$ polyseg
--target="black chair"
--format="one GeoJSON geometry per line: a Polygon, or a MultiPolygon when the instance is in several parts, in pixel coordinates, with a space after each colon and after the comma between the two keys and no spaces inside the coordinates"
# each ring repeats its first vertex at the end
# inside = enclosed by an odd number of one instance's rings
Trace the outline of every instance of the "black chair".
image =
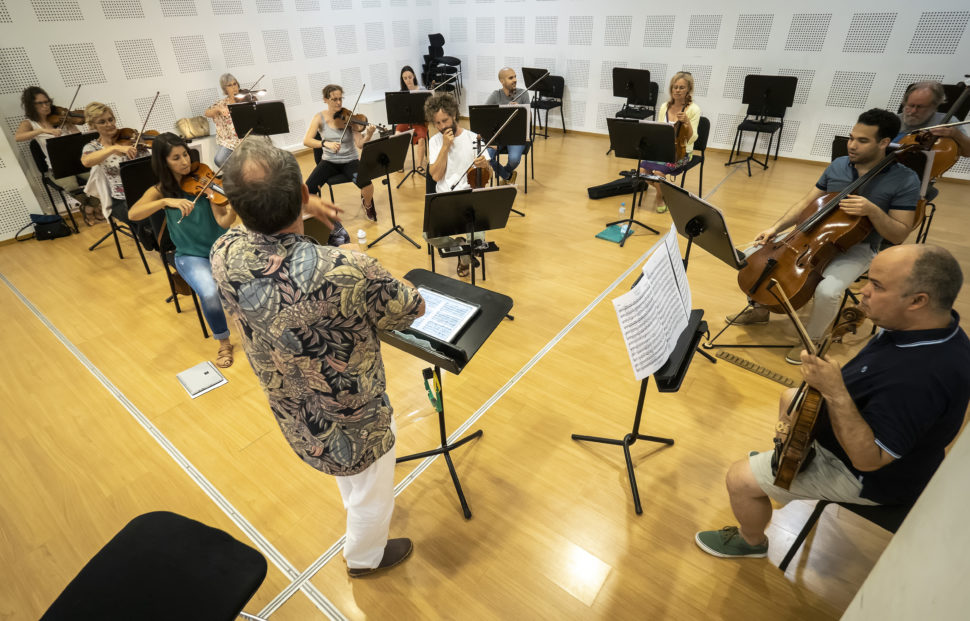
{"type": "Polygon", "coordinates": [[[429,34],[429,55],[431,58],[430,66],[443,65],[453,69],[457,76],[458,87],[462,86],[461,64],[461,60],[456,57],[444,55],[443,47],[445,43],[444,37],[439,33],[429,34]]]}
{"type": "Polygon", "coordinates": [[[165,302],[172,301],[177,314],[182,312],[178,297],[180,295],[186,295],[191,296],[203,334],[203,338],[209,338],[208,331],[197,295],[177,270],[175,266],[175,246],[171,239],[167,228],[165,216],[162,210],[152,215],[148,220],[157,239],[158,250],[167,278],[170,287],[171,297],[165,302]]]}
{"type": "Polygon", "coordinates": [[[748,105],[745,117],[737,127],[736,134],[726,166],[732,165],[736,163],[747,162],[748,176],[751,176],[750,164],[752,160],[764,169],[767,169],[772,145],[776,146],[774,158],[777,162],[784,125],[784,118],[788,107],[781,104],[765,106],[761,101],[752,101],[748,105]],[[754,138],[749,156],[742,160],[734,160],[735,153],[739,156],[745,132],[754,132],[754,138]],[[768,134],[769,138],[764,161],[759,160],[754,156],[761,134],[768,134]],[[777,142],[774,141],[777,132],[777,142]]]}
{"type": "MultiPolygon", "coordinates": [[[[965,87],[962,83],[954,85],[942,85],[945,93],[945,99],[937,106],[937,112],[945,113],[949,112],[950,108],[959,98],[965,87]]],[[[964,121],[970,111],[970,99],[966,99],[959,109],[954,111],[953,117],[950,122],[964,121]]],[[[897,111],[898,114],[903,112],[903,101],[901,98],[897,111]]],[[[907,89],[913,85],[913,82],[907,86],[907,89]]]]}
{"type": "MultiPolygon", "coordinates": [[[[528,182],[530,175],[530,170],[532,179],[534,179],[534,157],[533,142],[530,140],[525,143],[525,150],[522,157],[522,161],[524,165],[524,194],[528,194],[528,182]],[[531,168],[529,160],[531,156],[532,160],[531,168]]],[[[507,147],[503,146],[497,148],[497,154],[499,155],[508,153],[507,147]]],[[[497,182],[497,177],[493,173],[492,180],[493,184],[497,182]]]]}
{"type": "Polygon", "coordinates": [[[530,104],[534,112],[533,123],[533,138],[538,135],[535,131],[540,112],[545,110],[545,116],[542,125],[544,129],[543,138],[548,138],[548,118],[549,110],[559,107],[563,129],[563,133],[566,133],[563,108],[564,86],[564,77],[551,75],[542,81],[542,88],[536,91],[536,95],[530,104]]]}
{"type": "Polygon", "coordinates": [[[33,138],[29,143],[29,150],[36,167],[41,176],[43,186],[46,192],[55,215],[60,215],[52,194],[52,190],[60,195],[65,212],[71,223],[74,233],[78,233],[79,231],[77,224],[66,200],[66,191],[63,187],[56,183],[52,177],[46,158],[38,142],[33,138]]]}
{"type": "Polygon", "coordinates": [[[825,508],[830,504],[835,504],[848,510],[858,515],[892,533],[897,531],[913,505],[861,505],[823,500],[819,500],[816,505],[811,515],[795,539],[784,558],[779,565],[779,570],[786,571],[792,559],[814,527],[825,508]]]}
{"type": "Polygon", "coordinates": [[[656,116],[656,107],[659,94],[659,86],[657,82],[650,81],[648,95],[646,102],[642,103],[624,103],[623,107],[615,115],[616,118],[629,118],[643,120],[649,118],[655,120],[656,116]]]}
{"type": "Polygon", "coordinates": [[[687,172],[696,166],[700,164],[700,176],[699,181],[698,196],[703,196],[703,177],[705,153],[710,131],[710,122],[708,118],[702,116],[699,120],[698,125],[698,136],[694,143],[691,158],[687,163],[670,173],[676,175],[681,175],[681,180],[680,187],[684,187],[687,172]]]}
{"type": "Polygon", "coordinates": [[[184,619],[231,621],[241,615],[251,619],[258,619],[241,611],[265,579],[268,564],[259,552],[222,531],[174,513],[159,511],[135,517],[86,564],[40,618],[44,621],[87,619],[137,619],[141,621],[184,619]]]}

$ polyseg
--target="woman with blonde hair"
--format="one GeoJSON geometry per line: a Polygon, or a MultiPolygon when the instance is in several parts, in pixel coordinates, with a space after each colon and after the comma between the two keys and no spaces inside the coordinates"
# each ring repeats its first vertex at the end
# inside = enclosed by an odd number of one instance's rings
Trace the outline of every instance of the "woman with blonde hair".
{"type": "MultiPolygon", "coordinates": [[[[677,172],[681,167],[690,161],[693,145],[697,138],[698,126],[701,115],[701,108],[693,102],[694,80],[690,72],[681,71],[676,73],[670,80],[669,89],[669,99],[660,106],[656,117],[659,122],[676,123],[681,122],[687,129],[686,155],[676,162],[657,162],[645,160],[640,162],[641,173],[662,176],[677,172]]],[[[649,183],[656,191],[654,202],[654,207],[658,213],[667,212],[659,183],[649,183]]]]}
{"type": "Polygon", "coordinates": [[[146,146],[140,144],[137,149],[133,146],[116,142],[119,132],[113,110],[104,103],[92,102],[85,107],[85,121],[88,126],[98,132],[98,137],[85,145],[82,150],[81,162],[84,166],[92,169],[88,184],[85,188],[85,193],[97,197],[101,202],[105,217],[109,215],[125,223],[129,223],[126,199],[120,174],[120,163],[150,153],[146,146]]]}

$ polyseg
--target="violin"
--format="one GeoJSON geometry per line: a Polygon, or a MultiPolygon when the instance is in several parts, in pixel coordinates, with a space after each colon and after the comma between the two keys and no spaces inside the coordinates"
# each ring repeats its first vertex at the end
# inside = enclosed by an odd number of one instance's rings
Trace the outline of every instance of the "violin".
{"type": "Polygon", "coordinates": [[[367,117],[363,114],[355,114],[347,108],[343,108],[334,114],[333,119],[334,125],[336,129],[345,130],[349,124],[352,131],[361,132],[369,125],[367,117]]]}
{"type": "Polygon", "coordinates": [[[674,124],[675,134],[675,162],[679,162],[686,157],[686,152],[687,144],[691,135],[691,128],[689,128],[689,123],[678,121],[674,124]]]}
{"type": "MultiPolygon", "coordinates": [[[[468,184],[474,189],[480,189],[486,187],[489,183],[491,179],[491,172],[490,168],[480,168],[473,165],[472,170],[468,171],[466,176],[468,184]]],[[[476,140],[478,152],[481,152],[481,138],[479,135],[476,140]]]]}
{"type": "MultiPolygon", "coordinates": [[[[776,429],[785,439],[774,438],[775,451],[772,457],[772,471],[775,476],[774,485],[789,490],[796,475],[812,460],[811,450],[815,435],[815,427],[823,400],[820,392],[803,381],[789,407],[790,423],[778,422],[776,429]]],[[[792,320],[807,351],[816,356],[823,356],[833,342],[839,342],[845,333],[855,333],[866,317],[859,307],[846,307],[842,312],[821,344],[816,348],[802,325],[784,291],[773,278],[767,288],[792,320]]]]}
{"type": "Polygon", "coordinates": [[[51,113],[47,116],[47,121],[52,125],[59,128],[65,124],[80,125],[85,124],[85,117],[83,109],[70,110],[60,106],[54,106],[51,113]]]}
{"type": "Polygon", "coordinates": [[[221,185],[222,179],[209,166],[200,162],[193,162],[189,174],[182,177],[180,185],[182,190],[196,199],[203,194],[207,195],[211,203],[220,206],[228,205],[229,201],[221,185]]]}
{"type": "Polygon", "coordinates": [[[920,142],[904,146],[887,155],[868,172],[839,192],[828,193],[807,206],[799,216],[796,225],[787,235],[770,240],[747,258],[747,264],[738,272],[738,286],[752,300],[767,307],[771,312],[782,313],[786,311],[768,290],[769,279],[775,279],[789,292],[791,303],[795,309],[801,308],[811,299],[826,267],[834,258],[865,239],[873,229],[868,217],[848,215],[838,207],[842,200],[862,187],[888,166],[907,153],[925,148],[936,137],[927,132],[920,142]]]}
{"type": "MultiPolygon", "coordinates": [[[[935,153],[930,172],[930,181],[932,182],[951,168],[957,161],[961,155],[958,143],[952,138],[932,135],[931,128],[924,128],[909,134],[900,140],[900,145],[927,144],[922,150],[935,153]]],[[[962,106],[970,94],[970,88],[966,83],[962,83],[964,87],[963,91],[941,120],[936,127],[947,124],[953,116],[962,106]]],[[[916,162],[920,155],[914,151],[903,163],[915,169],[925,167],[925,156],[922,157],[922,162],[916,162]],[[915,161],[916,165],[912,165],[915,161]]],[[[970,154],[961,154],[969,157],[970,154]]]]}
{"type": "Polygon", "coordinates": [[[144,145],[151,148],[154,137],[159,135],[158,130],[150,130],[140,133],[136,130],[132,128],[122,128],[118,130],[115,139],[115,144],[130,146],[144,145]]]}

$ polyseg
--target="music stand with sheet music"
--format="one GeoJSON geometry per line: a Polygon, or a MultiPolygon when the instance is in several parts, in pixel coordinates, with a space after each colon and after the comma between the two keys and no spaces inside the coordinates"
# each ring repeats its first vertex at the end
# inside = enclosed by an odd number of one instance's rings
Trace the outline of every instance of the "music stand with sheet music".
{"type": "MultiPolygon", "coordinates": [[[[471,268],[471,285],[475,286],[475,270],[473,264],[473,253],[482,253],[482,279],[485,279],[485,253],[499,250],[493,242],[489,242],[483,247],[475,247],[474,233],[504,228],[507,223],[516,192],[515,186],[501,186],[474,190],[470,189],[426,195],[424,217],[424,232],[428,239],[457,235],[466,236],[467,243],[440,251],[443,258],[467,254],[471,268]]],[[[433,248],[431,253],[432,271],[434,273],[434,253],[433,248]]]]}
{"type": "MultiPolygon", "coordinates": [[[[525,112],[526,106],[511,105],[507,106],[493,105],[477,105],[469,107],[469,127],[472,132],[481,136],[483,144],[491,142],[490,148],[497,150],[502,147],[526,145],[530,147],[528,153],[524,154],[523,159],[525,163],[525,181],[524,192],[527,193],[529,173],[529,158],[531,154],[534,169],[534,151],[528,141],[528,113],[525,112]],[[513,114],[515,115],[512,119],[496,137],[495,134],[513,114]]],[[[515,214],[525,217],[524,213],[518,210],[512,209],[515,214]]]]}
{"type": "MultiPolygon", "coordinates": [[[[679,390],[702,335],[708,331],[707,323],[703,319],[704,310],[694,308],[690,313],[688,325],[679,336],[676,346],[665,364],[653,374],[659,392],[675,392],[679,390]]],[[[647,388],[649,376],[642,379],[632,431],[621,439],[617,439],[576,434],[571,435],[571,439],[613,445],[622,446],[634,502],[635,511],[638,516],[643,513],[630,448],[638,439],[668,445],[674,445],[674,439],[640,434],[640,427],[647,388]]]]}
{"type": "MultiPolygon", "coordinates": [[[[637,204],[637,195],[646,191],[644,177],[640,172],[640,161],[645,160],[665,162],[676,161],[674,126],[667,123],[648,122],[631,119],[608,118],[607,122],[611,145],[617,157],[636,160],[632,199],[628,218],[607,223],[607,227],[623,223],[629,228],[636,224],[658,235],[659,231],[634,219],[634,215],[637,204]]],[[[620,246],[624,245],[628,235],[622,235],[620,246]]]]}
{"type": "Polygon", "coordinates": [[[252,129],[253,134],[270,136],[290,132],[284,102],[279,100],[259,101],[254,100],[249,102],[229,104],[228,108],[238,137],[243,136],[252,129]]]}
{"type": "Polygon", "coordinates": [[[473,357],[512,308],[514,302],[510,297],[421,269],[413,269],[404,277],[417,287],[422,287],[479,306],[480,310],[462,330],[453,343],[447,343],[410,330],[383,332],[379,335],[382,341],[433,365],[433,371],[425,369],[425,380],[434,380],[434,387],[438,393],[435,408],[438,413],[440,444],[438,448],[397,458],[397,463],[443,455],[447,464],[465,519],[472,517],[450,455],[451,451],[483,434],[480,429],[460,439],[450,440],[447,436],[441,376],[442,369],[457,375],[461,373],[473,357]]]}
{"type": "Polygon", "coordinates": [[[357,177],[358,184],[364,180],[372,180],[381,176],[386,177],[381,181],[387,188],[392,225],[393,226],[368,245],[368,248],[372,247],[392,232],[396,232],[416,247],[420,248],[419,244],[405,234],[402,226],[396,224],[391,185],[389,176],[391,171],[397,171],[403,168],[412,134],[410,132],[370,141],[364,143],[360,155],[357,177]]]}
{"type": "MultiPolygon", "coordinates": [[[[397,91],[385,92],[385,105],[388,125],[393,128],[402,124],[414,125],[427,124],[424,112],[425,103],[432,95],[431,91],[422,90],[412,91],[397,91]]],[[[414,159],[414,148],[412,139],[411,148],[412,168],[396,186],[398,189],[413,173],[426,178],[429,172],[419,170],[414,159]]],[[[425,141],[425,153],[428,154],[428,140],[426,136],[425,141]]]]}

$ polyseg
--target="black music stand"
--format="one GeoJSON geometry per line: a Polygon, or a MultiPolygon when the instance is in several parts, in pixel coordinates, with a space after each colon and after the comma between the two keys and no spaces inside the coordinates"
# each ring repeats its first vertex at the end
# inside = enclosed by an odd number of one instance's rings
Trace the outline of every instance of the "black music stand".
{"type": "MultiPolygon", "coordinates": [[[[396,331],[382,332],[379,337],[386,343],[434,365],[433,374],[436,387],[441,387],[441,370],[444,369],[456,375],[460,374],[512,307],[514,302],[510,297],[421,269],[413,269],[404,276],[413,284],[480,306],[481,310],[461,332],[454,344],[446,343],[420,333],[407,330],[403,332],[426,341],[427,345],[416,343],[396,331]]],[[[449,442],[446,430],[443,395],[443,391],[438,394],[438,413],[440,444],[438,448],[397,458],[397,463],[440,455],[444,455],[465,518],[470,519],[472,515],[465,498],[450,452],[464,444],[483,435],[481,428],[454,442],[449,442]]]]}
{"type": "MultiPolygon", "coordinates": [[[[613,67],[612,74],[613,96],[625,98],[625,103],[614,116],[618,118],[625,118],[641,120],[646,119],[649,114],[648,109],[654,113],[650,116],[655,116],[656,100],[651,97],[650,88],[651,83],[649,70],[627,68],[623,67],[613,67]]],[[[614,150],[612,143],[606,154],[614,150]]]]}
{"type": "MultiPolygon", "coordinates": [[[[549,78],[551,71],[545,69],[537,68],[521,67],[523,80],[526,85],[530,85],[535,97],[542,95],[550,95],[552,92],[552,87],[549,78]]],[[[539,108],[532,108],[532,122],[530,126],[530,136],[534,141],[535,127],[539,119],[538,115],[539,113],[539,108]]]]}
{"type": "MultiPolygon", "coordinates": [[[[674,126],[666,123],[643,122],[631,119],[608,118],[607,123],[611,144],[616,157],[629,158],[636,160],[631,204],[629,218],[607,223],[607,227],[617,224],[625,224],[630,228],[636,224],[658,235],[659,231],[634,219],[638,193],[645,192],[645,181],[640,172],[640,160],[671,162],[676,159],[674,126]]],[[[621,248],[625,243],[628,235],[623,235],[620,244],[621,248]]]]}
{"type": "MultiPolygon", "coordinates": [[[[479,251],[482,255],[482,279],[485,280],[485,253],[499,250],[493,242],[489,242],[483,247],[475,247],[474,233],[504,228],[507,223],[516,192],[515,186],[501,186],[474,190],[470,189],[425,195],[424,230],[427,239],[456,235],[465,235],[468,243],[440,251],[443,258],[467,254],[471,266],[471,285],[475,286],[475,272],[473,264],[473,254],[479,251]]],[[[432,249],[432,273],[434,270],[434,253],[432,249]]]]}
{"type": "Polygon", "coordinates": [[[253,134],[267,136],[288,133],[289,127],[284,102],[279,100],[259,101],[253,100],[249,102],[229,104],[228,107],[237,135],[243,136],[251,130],[253,134]]]}
{"type": "MultiPolygon", "coordinates": [[[[528,131],[527,114],[524,106],[475,105],[469,107],[469,127],[472,132],[481,136],[484,142],[491,142],[491,148],[497,149],[511,145],[529,145],[529,152],[523,155],[525,163],[525,190],[527,194],[529,168],[528,163],[528,158],[534,151],[528,143],[528,131]],[[495,134],[512,115],[516,115],[512,119],[497,136],[495,134]]],[[[518,210],[512,209],[515,214],[525,217],[524,213],[518,210]]]]}
{"type": "Polygon", "coordinates": [[[56,179],[89,173],[89,170],[80,161],[84,145],[99,137],[97,132],[67,134],[48,139],[46,143],[50,162],[51,176],[56,179]]]}
{"type": "MultiPolygon", "coordinates": [[[[424,112],[424,104],[433,94],[429,91],[412,91],[399,91],[385,92],[385,103],[388,126],[393,127],[402,124],[426,124],[424,112]]],[[[396,186],[398,189],[413,173],[427,178],[429,172],[419,170],[414,159],[413,141],[411,145],[412,168],[396,186]]],[[[425,152],[428,153],[428,141],[425,137],[425,152]]]]}
{"type": "MultiPolygon", "coordinates": [[[[659,392],[675,392],[679,390],[702,335],[708,331],[707,323],[702,320],[704,311],[700,309],[693,309],[690,314],[687,328],[682,332],[673,351],[665,364],[653,374],[659,392]]],[[[675,444],[673,439],[640,434],[640,427],[649,377],[645,377],[641,382],[639,396],[632,431],[621,439],[616,439],[576,434],[571,435],[572,439],[620,446],[623,447],[627,470],[632,492],[636,515],[643,514],[630,448],[638,439],[669,445],[675,444]]]]}
{"type": "Polygon", "coordinates": [[[362,179],[371,180],[381,176],[386,177],[381,181],[387,188],[392,227],[367,246],[371,248],[392,232],[398,233],[417,248],[420,248],[419,244],[406,235],[402,226],[396,224],[391,185],[389,175],[391,171],[402,170],[411,138],[410,132],[365,142],[361,151],[357,176],[358,184],[362,179]]]}
{"type": "Polygon", "coordinates": [[[777,160],[784,123],[784,116],[787,109],[793,105],[797,86],[797,77],[787,76],[747,75],[744,80],[742,103],[748,105],[745,119],[738,127],[735,139],[736,147],[732,144],[732,151],[726,166],[742,163],[746,163],[749,177],[751,176],[751,165],[752,161],[766,170],[775,130],[779,132],[778,143],[776,147],[775,160],[777,160]],[[736,160],[732,159],[735,152],[740,153],[742,136],[744,131],[754,131],[755,135],[751,151],[747,158],[736,160]],[[757,160],[754,155],[760,133],[769,133],[770,138],[764,161],[757,160]],[[767,121],[769,117],[780,118],[780,121],[767,121]],[[757,119],[747,118],[753,116],[757,119]]]}

